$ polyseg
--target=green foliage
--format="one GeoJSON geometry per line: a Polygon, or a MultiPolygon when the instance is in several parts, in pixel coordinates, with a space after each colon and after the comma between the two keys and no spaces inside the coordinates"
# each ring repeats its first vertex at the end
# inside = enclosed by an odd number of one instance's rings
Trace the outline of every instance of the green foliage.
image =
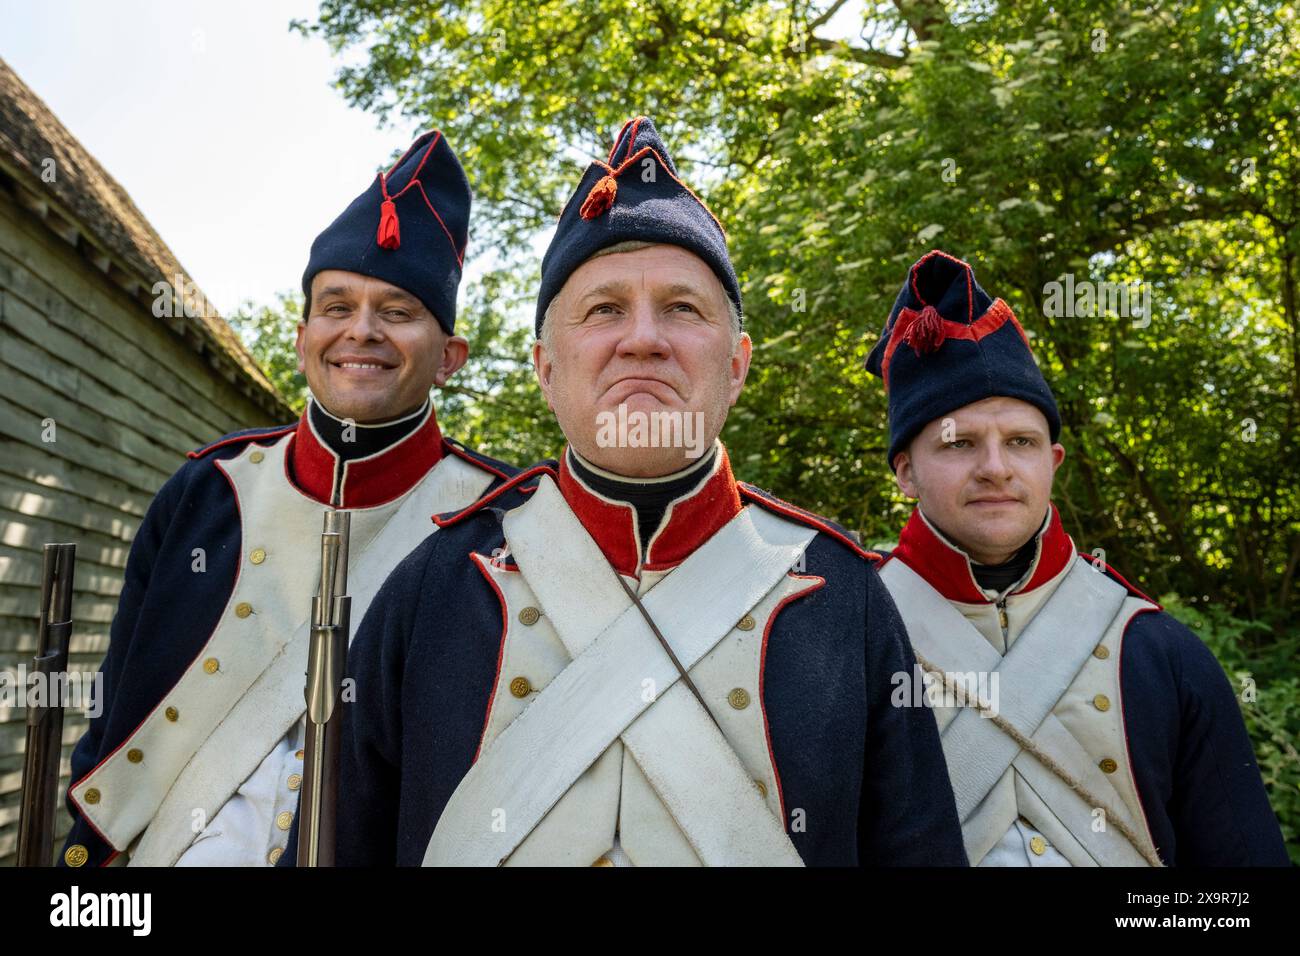
{"type": "Polygon", "coordinates": [[[301,318],[303,303],[303,296],[295,291],[277,295],[277,304],[257,306],[247,300],[227,319],[273,384],[296,411],[300,412],[305,405],[308,389],[305,377],[298,369],[298,360],[295,348],[296,330],[301,318]]]}
{"type": "Polygon", "coordinates": [[[537,385],[531,366],[531,350],[534,338],[531,325],[512,321],[510,315],[532,301],[523,302],[509,275],[494,271],[472,287],[462,287],[462,305],[456,331],[469,339],[470,361],[436,397],[439,421],[445,433],[475,448],[521,466],[556,455],[563,446],[563,437],[537,385]]]}
{"type": "Polygon", "coordinates": [[[507,458],[555,454],[560,439],[536,394],[527,360],[538,234],[553,223],[586,161],[606,154],[614,130],[637,111],[654,115],[685,174],[727,225],[756,346],[750,379],[724,434],[740,476],[838,519],[876,540],[892,537],[907,510],[884,462],[884,391],[860,369],[911,262],[936,244],[973,262],[986,289],[1008,300],[1030,335],[1062,407],[1067,455],[1055,497],[1081,548],[1100,549],[1149,588],[1227,604],[1248,616],[1296,606],[1300,540],[1300,266],[1300,103],[1295,10],[1282,0],[1139,5],[1103,0],[1070,3],[792,3],[767,0],[549,0],[526,8],[501,0],[323,0],[318,19],[295,28],[365,54],[337,75],[347,101],[382,116],[399,113],[442,128],[463,159],[476,193],[473,247],[496,263],[467,314],[479,354],[459,380],[451,420],[466,439],[507,458]],[[1048,284],[1067,272],[1080,281],[1141,281],[1152,295],[1150,322],[1118,314],[1053,315],[1044,310],[1048,284]],[[857,8],[861,30],[828,32],[857,8]]]}
{"type": "Polygon", "coordinates": [[[1296,675],[1294,662],[1300,649],[1300,629],[1293,620],[1277,633],[1267,623],[1236,618],[1221,607],[1190,607],[1172,595],[1160,599],[1164,608],[1198,634],[1218,659],[1238,692],[1238,699],[1272,806],[1278,816],[1292,861],[1300,866],[1300,755],[1295,742],[1300,739],[1300,678],[1296,675]]]}

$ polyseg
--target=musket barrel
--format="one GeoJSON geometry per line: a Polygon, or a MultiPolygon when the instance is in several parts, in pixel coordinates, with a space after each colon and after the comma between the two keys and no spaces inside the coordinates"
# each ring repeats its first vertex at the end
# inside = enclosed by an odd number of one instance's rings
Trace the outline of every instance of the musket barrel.
{"type": "Polygon", "coordinates": [[[66,686],[61,675],[66,673],[72,625],[72,599],[75,568],[75,544],[47,544],[43,548],[40,608],[37,636],[37,653],[33,661],[32,674],[43,686],[43,698],[38,706],[28,694],[26,701],[26,745],[18,836],[17,866],[46,867],[53,865],[53,834],[56,810],[63,723],[63,704],[59,690],[66,686]]]}
{"type": "Polygon", "coordinates": [[[350,598],[346,593],[350,513],[330,510],[325,515],[321,546],[321,573],[317,595],[313,598],[311,635],[306,691],[306,738],[303,783],[300,795],[298,865],[308,867],[334,866],[334,859],[341,720],[339,708],[350,624],[350,598]]]}

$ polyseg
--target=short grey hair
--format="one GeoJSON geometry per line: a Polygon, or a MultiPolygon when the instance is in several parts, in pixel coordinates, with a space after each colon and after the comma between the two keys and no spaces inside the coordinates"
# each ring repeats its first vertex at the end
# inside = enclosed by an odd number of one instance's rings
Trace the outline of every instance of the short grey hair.
{"type": "MultiPolygon", "coordinates": [[[[600,249],[583,261],[589,261],[606,255],[636,251],[660,244],[641,240],[626,240],[600,249]]],[[[738,344],[742,330],[742,318],[739,308],[729,295],[725,295],[731,327],[731,349],[733,354],[738,344]]],[[[548,304],[544,312],[542,327],[537,339],[549,353],[552,349],[551,328],[551,319],[558,293],[548,304]]]]}

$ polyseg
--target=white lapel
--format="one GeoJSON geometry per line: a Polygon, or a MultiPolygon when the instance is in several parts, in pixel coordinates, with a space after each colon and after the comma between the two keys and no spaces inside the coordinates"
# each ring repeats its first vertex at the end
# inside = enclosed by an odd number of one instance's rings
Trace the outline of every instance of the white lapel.
{"type": "MultiPolygon", "coordinates": [[[[614,578],[614,572],[551,481],[543,477],[531,501],[505,517],[506,539],[522,572],[573,660],[481,754],[444,809],[425,855],[425,865],[496,865],[506,860],[577,782],[582,783],[620,737],[703,863],[800,863],[799,857],[729,744],[686,687],[679,685],[676,670],[614,578]],[[646,696],[646,680],[658,694],[646,696]]],[[[644,603],[686,669],[690,668],[782,579],[816,531],[748,507],[644,595],[644,603]]]]}
{"type": "MultiPolygon", "coordinates": [[[[284,479],[275,493],[250,479],[247,463],[241,455],[225,464],[241,500],[241,509],[258,509],[258,518],[274,524],[291,512],[296,517],[291,527],[281,528],[276,537],[298,553],[282,556],[293,563],[293,580],[284,582],[262,602],[276,618],[275,653],[263,659],[260,674],[237,700],[221,699],[220,704],[228,709],[215,729],[203,740],[166,792],[131,859],[131,865],[173,865],[197,835],[192,822],[211,819],[304,713],[303,689],[309,639],[310,602],[319,576],[319,539],[326,507],[303,496],[284,479]]],[[[467,506],[479,498],[493,477],[454,455],[447,455],[401,499],[370,509],[351,509],[349,588],[353,603],[354,633],[373,597],[393,567],[435,529],[429,516],[467,506]]],[[[274,474],[285,474],[267,450],[267,465],[275,465],[274,474]]],[[[258,527],[246,516],[243,527],[258,527]]]]}
{"type": "MultiPolygon", "coordinates": [[[[1108,812],[1124,814],[1124,823],[1133,826],[1123,799],[1083,747],[1051,712],[1109,629],[1125,602],[1126,590],[1096,570],[1085,559],[1079,558],[1003,658],[945,598],[897,557],[884,565],[881,575],[902,615],[913,647],[935,668],[953,674],[997,674],[999,714],[1106,804],[1108,812]]],[[[1143,856],[1121,836],[1095,830],[1093,809],[1061,779],[1032,756],[1021,751],[1016,741],[973,709],[962,710],[943,727],[941,736],[968,854],[975,866],[1021,814],[1038,826],[1075,865],[1143,865],[1143,856]]]]}

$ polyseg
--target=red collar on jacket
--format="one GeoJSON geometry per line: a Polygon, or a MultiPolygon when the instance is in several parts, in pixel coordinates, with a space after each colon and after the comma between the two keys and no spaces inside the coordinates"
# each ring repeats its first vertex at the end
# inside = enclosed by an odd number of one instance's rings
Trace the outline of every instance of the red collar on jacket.
{"type": "MultiPolygon", "coordinates": [[[[899,544],[892,554],[921,576],[947,599],[965,603],[992,603],[979,587],[974,577],[969,556],[950,542],[932,526],[917,506],[901,533],[899,544]]],[[[1050,516],[1045,528],[1038,531],[1039,548],[1028,580],[1011,593],[1025,593],[1043,585],[1060,573],[1075,556],[1074,544],[1064,529],[1058,512],[1054,505],[1050,505],[1050,516]]]]}
{"type": "Polygon", "coordinates": [[[737,514],[742,506],[740,495],[724,448],[719,441],[712,469],[696,488],[671,502],[658,530],[652,537],[644,564],[640,562],[641,546],[634,507],[630,503],[614,501],[595,492],[569,468],[568,449],[562,454],[558,482],[561,493],[584,527],[620,573],[635,576],[642,570],[662,570],[678,565],[737,514]]]}
{"type": "Polygon", "coordinates": [[[293,483],[313,499],[326,504],[332,503],[336,487],[341,497],[336,506],[349,509],[374,507],[397,499],[414,487],[444,456],[443,441],[430,400],[425,419],[414,431],[376,454],[344,462],[318,435],[306,408],[292,437],[289,459],[293,483]]]}

